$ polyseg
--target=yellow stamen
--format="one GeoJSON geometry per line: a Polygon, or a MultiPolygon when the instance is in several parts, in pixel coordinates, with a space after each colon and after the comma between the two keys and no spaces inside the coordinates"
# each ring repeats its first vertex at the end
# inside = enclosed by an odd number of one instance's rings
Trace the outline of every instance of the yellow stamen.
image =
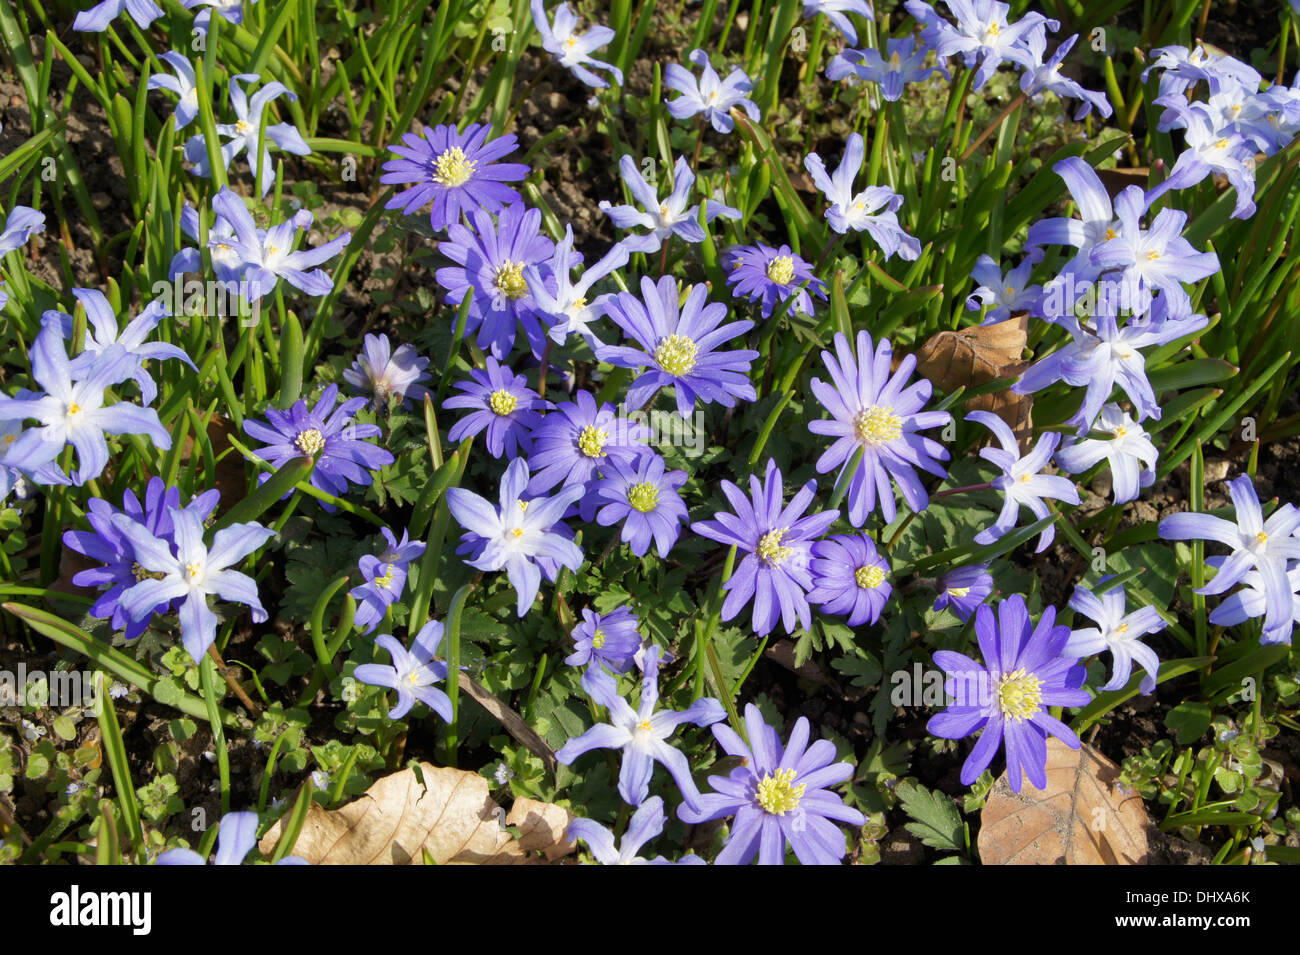
{"type": "Polygon", "coordinates": [[[896,440],[902,435],[902,419],[889,408],[883,406],[873,405],[856,414],[853,420],[854,429],[859,442],[866,446],[880,446],[896,440]]]}
{"type": "Polygon", "coordinates": [[[468,160],[461,148],[454,146],[439,155],[434,163],[435,171],[432,180],[446,187],[453,187],[460,186],[470,179],[477,164],[476,161],[468,160]]]}
{"type": "Polygon", "coordinates": [[[593,424],[584,427],[578,439],[579,450],[587,457],[593,458],[607,456],[603,448],[609,437],[608,432],[602,429],[597,429],[593,424]]]}
{"type": "Polygon", "coordinates": [[[697,361],[698,348],[694,341],[686,336],[672,334],[663,339],[657,347],[653,357],[662,370],[675,377],[683,377],[692,371],[697,361]]]}
{"type": "Polygon", "coordinates": [[[650,482],[641,482],[634,485],[628,491],[628,501],[631,506],[642,513],[647,513],[656,507],[660,492],[657,486],[650,482]]]}
{"type": "Polygon", "coordinates": [[[995,690],[998,707],[1002,714],[1017,723],[1022,722],[1037,712],[1042,700],[1041,680],[1021,668],[998,679],[995,690]]]}
{"type": "Polygon", "coordinates": [[[294,443],[304,454],[314,455],[320,452],[325,446],[325,438],[318,429],[310,428],[299,433],[296,437],[294,443]]]}
{"type": "Polygon", "coordinates": [[[606,636],[603,630],[597,629],[593,634],[591,642],[593,650],[594,649],[600,650],[605,645],[606,636]]]}
{"type": "Polygon", "coordinates": [[[792,785],[795,775],[795,769],[782,769],[764,776],[757,786],[757,802],[767,813],[781,815],[796,809],[805,792],[806,784],[792,785]]]}
{"type": "Polygon", "coordinates": [[[504,416],[513,412],[519,403],[517,397],[504,389],[498,389],[490,394],[488,403],[491,410],[497,415],[504,416]]]}
{"type": "Polygon", "coordinates": [[[793,553],[793,547],[782,546],[781,542],[784,535],[789,531],[787,527],[767,532],[761,536],[757,545],[756,551],[760,559],[771,565],[778,565],[793,553]]]}
{"type": "Polygon", "coordinates": [[[523,263],[507,260],[496,271],[494,277],[494,284],[497,290],[508,299],[515,300],[528,294],[528,287],[523,275],[523,263]]]}
{"type": "Polygon", "coordinates": [[[766,271],[767,276],[772,282],[782,285],[788,285],[794,277],[794,266],[791,256],[776,256],[769,264],[766,271]]]}
{"type": "Polygon", "coordinates": [[[855,569],[855,581],[858,587],[865,589],[874,589],[880,586],[886,579],[886,572],[878,566],[872,565],[865,565],[855,569]]]}
{"type": "Polygon", "coordinates": [[[375,578],[373,582],[378,587],[385,589],[391,588],[393,580],[393,565],[389,564],[384,574],[375,578]]]}

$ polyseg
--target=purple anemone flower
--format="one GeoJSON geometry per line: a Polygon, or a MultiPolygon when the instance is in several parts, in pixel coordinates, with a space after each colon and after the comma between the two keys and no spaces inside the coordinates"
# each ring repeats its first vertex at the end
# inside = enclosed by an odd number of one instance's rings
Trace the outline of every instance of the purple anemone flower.
{"type": "Polygon", "coordinates": [[[397,702],[387,715],[390,720],[397,720],[406,716],[417,701],[423,703],[449,723],[453,717],[452,704],[447,694],[432,685],[446,678],[448,671],[447,663],[435,659],[435,655],[444,634],[444,624],[429,619],[419,631],[409,652],[393,635],[384,634],[377,637],[375,643],[389,652],[393,662],[391,666],[370,663],[358,665],[353,673],[356,679],[369,685],[386,687],[397,691],[397,702]]]}
{"type": "Polygon", "coordinates": [[[896,483],[909,507],[918,514],[929,505],[929,497],[914,468],[945,478],[947,471],[939,463],[950,456],[940,443],[915,432],[948,424],[953,419],[947,411],[921,411],[931,394],[932,384],[926,379],[906,385],[917,363],[914,355],[905,356],[896,371],[891,371],[892,346],[886,338],[874,347],[869,332],[858,332],[856,356],[844,334],[837,333],[834,340],[836,356],[824,350],[821,357],[832,379],[829,384],[813,378],[810,385],[814,395],[833,418],[809,422],[810,432],[837,438],[815,465],[819,473],[850,466],[858,449],[863,453],[848,487],[849,519],[852,525],[860,528],[879,501],[882,516],[889,523],[897,514],[891,479],[896,483]]]}
{"type": "Polygon", "coordinates": [[[851,627],[876,623],[892,591],[888,578],[890,570],[888,561],[879,553],[870,537],[863,535],[839,535],[813,543],[811,567],[814,587],[808,594],[808,602],[821,605],[822,612],[848,616],[847,624],[851,627]]]}
{"type": "Polygon", "coordinates": [[[753,600],[752,625],[757,636],[767,635],[780,619],[787,633],[794,633],[796,622],[806,630],[812,625],[807,593],[814,586],[810,570],[812,541],[822,535],[839,516],[839,511],[826,511],[803,517],[816,492],[816,481],[810,481],[783,507],[783,477],[774,460],[769,459],[763,482],[751,474],[749,500],[736,485],[723,479],[720,486],[735,513],[717,512],[713,520],[695,522],[690,528],[698,535],[738,548],[746,554],[723,588],[728,592],[720,614],[723,621],[734,619],[746,604],[753,600]]]}
{"type": "Polygon", "coordinates": [[[611,722],[596,725],[581,735],[570,740],[555,754],[559,763],[567,766],[592,749],[623,749],[618,788],[620,795],[629,805],[640,806],[646,799],[655,762],[669,770],[687,805],[696,806],[701,798],[692,778],[687,757],[666,741],[683,722],[705,727],[725,719],[726,713],[719,701],[710,697],[700,698],[684,711],[656,710],[659,698],[658,679],[660,650],[656,645],[644,653],[640,709],[634,711],[619,694],[616,679],[600,668],[588,667],[582,678],[582,687],[596,703],[607,708],[611,722]]]}
{"type": "Polygon", "coordinates": [[[400,598],[406,581],[410,562],[421,556],[427,547],[422,541],[409,541],[409,532],[404,529],[400,544],[391,530],[386,527],[380,528],[388,546],[379,555],[364,555],[359,562],[359,570],[366,582],[350,591],[351,596],[360,602],[354,618],[355,625],[370,633],[378,626],[388,608],[400,598]]]}
{"type": "Polygon", "coordinates": [[[349,368],[343,371],[343,379],[360,393],[372,396],[371,405],[375,410],[386,409],[391,398],[395,398],[404,408],[413,400],[418,402],[432,395],[426,387],[419,383],[430,380],[430,374],[424,370],[429,365],[429,359],[417,355],[412,344],[404,343],[393,350],[386,334],[367,334],[364,339],[362,352],[349,368]]]}
{"type": "Polygon", "coordinates": [[[528,386],[525,375],[515,375],[509,367],[500,364],[488,354],[485,370],[471,369],[471,381],[459,381],[454,386],[465,393],[451,396],[443,404],[444,409],[470,409],[470,413],[459,419],[449,430],[448,441],[457,442],[486,430],[487,451],[495,458],[506,457],[512,460],[530,447],[530,433],[542,424],[544,411],[554,406],[540,397],[528,386]]]}
{"type": "Polygon", "coordinates": [[[845,835],[833,822],[864,826],[867,819],[858,811],[844,805],[841,797],[827,788],[848,780],[855,769],[850,762],[837,762],[835,745],[824,739],[809,744],[810,728],[807,717],[799,717],[784,748],[775,729],[765,723],[758,708],[752,703],[746,706],[745,721],[749,738],[748,746],[730,726],[716,724],[712,731],[725,753],[742,761],[728,776],[710,776],[708,781],[715,791],[701,795],[699,809],[685,803],[678,808],[679,819],[692,824],[735,815],[727,843],[714,862],[718,865],[745,865],[757,855],[760,865],[782,865],[789,844],[801,865],[839,865],[846,852],[845,835]]]}
{"type": "Polygon", "coordinates": [[[967,620],[992,592],[994,583],[986,563],[957,568],[940,577],[939,585],[940,592],[931,609],[936,613],[949,607],[963,621],[967,620]]]}
{"type": "Polygon", "coordinates": [[[1092,698],[1082,687],[1087,672],[1076,656],[1063,652],[1070,639],[1070,628],[1055,625],[1056,608],[1046,607],[1036,627],[1032,626],[1023,597],[1015,594],[999,604],[997,618],[987,605],[977,608],[975,628],[984,664],[955,651],[934,652],[934,662],[948,674],[944,689],[956,702],[929,720],[926,730],[937,737],[960,740],[982,729],[981,735],[962,766],[961,783],[970,786],[991,763],[999,747],[1005,742],[1008,781],[1013,791],[1020,793],[1023,775],[1038,789],[1046,789],[1046,735],[1051,734],[1075,750],[1081,745],[1074,731],[1047,711],[1050,706],[1082,707],[1092,698]]]}
{"type": "Polygon", "coordinates": [[[824,300],[827,296],[825,284],[814,276],[811,265],[785,245],[777,249],[762,245],[739,247],[729,251],[723,260],[727,269],[727,281],[736,297],[746,297],[751,301],[761,301],[761,313],[764,318],[769,318],[777,304],[793,297],[792,311],[812,316],[814,308],[810,291],[824,300]]]}
{"type": "Polygon", "coordinates": [[[733,408],[736,399],[756,401],[756,391],[747,376],[757,351],[746,349],[716,350],[723,344],[748,332],[754,325],[748,319],[724,325],[728,309],[723,303],[707,303],[708,287],[702,284],[690,286],[680,310],[676,280],[666,275],[657,282],[645,276],[641,281],[641,298],[629,292],[616,294],[607,306],[607,315],[637,346],[602,346],[596,350],[597,358],[623,368],[648,368],[629,385],[624,403],[633,411],[645,405],[661,387],[671,385],[675,388],[677,409],[682,418],[689,418],[697,399],[733,408]]]}
{"type": "MultiPolygon", "coordinates": [[[[129,487],[125,490],[121,510],[101,498],[91,498],[85,511],[91,531],[69,530],[62,535],[65,546],[103,565],[80,571],[73,576],[72,583],[79,587],[107,587],[88,612],[93,618],[110,619],[113,631],[123,631],[128,641],[137,638],[146,630],[152,616],[170,612],[173,601],[161,603],[139,620],[133,619],[122,606],[120,599],[123,592],[137,583],[156,574],[145,569],[138,561],[132,543],[113,523],[114,515],[124,515],[142,526],[150,535],[175,545],[174,530],[168,509],[180,508],[180,491],[174,487],[165,487],[162,478],[155,476],[149,480],[142,502],[129,487]]],[[[195,497],[187,507],[196,513],[200,521],[207,521],[219,500],[219,491],[211,489],[195,497]]]]}
{"type": "MultiPolygon", "coordinates": [[[[542,493],[559,484],[566,488],[587,483],[596,479],[604,468],[614,460],[632,466],[648,452],[649,429],[627,418],[617,416],[611,403],[598,404],[588,391],[578,390],[574,402],[560,403],[553,413],[547,415],[533,433],[529,464],[535,473],[528,487],[529,493],[542,493]]],[[[594,511],[594,500],[587,505],[594,511]]]]}
{"type": "Polygon", "coordinates": [[[584,666],[595,661],[617,674],[627,673],[634,665],[643,641],[638,629],[638,619],[627,607],[621,606],[607,614],[599,614],[588,608],[582,610],[583,621],[574,627],[571,636],[575,643],[574,652],[563,661],[570,666],[584,666]]]}
{"type": "Polygon", "coordinates": [[[430,221],[433,231],[440,231],[459,221],[463,212],[494,213],[520,199],[519,192],[503,183],[524,179],[530,168],[525,164],[497,162],[517,148],[516,136],[508,135],[486,142],[492,128],[485,124],[470,124],[462,134],[452,124],[423,129],[423,136],[408,132],[402,136],[402,145],[393,145],[388,148],[399,157],[384,164],[380,182],[386,184],[414,184],[412,188],[395,194],[384,207],[409,215],[432,202],[430,221]]]}
{"type": "Polygon", "coordinates": [[[653,540],[660,558],[665,558],[680,536],[681,526],[688,519],[688,511],[678,492],[688,477],[685,471],[677,470],[665,473],[665,461],[659,454],[649,453],[642,455],[639,462],[631,465],[615,460],[604,467],[604,477],[594,487],[595,496],[603,505],[595,518],[603,527],[622,521],[621,541],[629,544],[634,555],[645,556],[653,540]]]}
{"type": "MultiPolygon", "coordinates": [[[[368,486],[374,481],[371,472],[392,464],[395,459],[390,452],[362,439],[380,436],[378,425],[353,423],[352,416],[367,403],[365,398],[355,398],[344,401],[335,408],[339,389],[333,383],[325,388],[315,405],[309,410],[306,400],[298,400],[287,412],[268,407],[266,414],[269,425],[249,418],[244,423],[244,430],[253,438],[267,443],[265,447],[252,449],[261,457],[278,468],[290,459],[306,455],[314,457],[317,461],[310,478],[311,485],[324,492],[340,497],[346,494],[349,484],[368,486]]],[[[321,502],[326,510],[332,512],[333,506],[321,502]]]]}
{"type": "Polygon", "coordinates": [[[468,294],[471,300],[465,334],[478,330],[477,345],[503,361],[513,348],[517,324],[521,324],[536,358],[541,356],[545,340],[536,303],[525,278],[525,270],[536,265],[551,282],[549,261],[554,253],[554,243],[540,232],[541,212],[517,202],[503,209],[496,223],[486,211],[469,212],[472,229],[455,222],[448,227],[448,238],[439,244],[439,251],[457,265],[438,268],[435,280],[448,292],[447,302],[458,307],[468,294]]]}

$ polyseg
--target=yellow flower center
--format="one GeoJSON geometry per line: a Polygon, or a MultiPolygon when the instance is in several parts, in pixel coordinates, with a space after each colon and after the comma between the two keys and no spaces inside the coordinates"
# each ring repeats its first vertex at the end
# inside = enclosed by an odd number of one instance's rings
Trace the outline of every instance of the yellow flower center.
{"type": "Polygon", "coordinates": [[[789,531],[787,527],[767,532],[760,537],[756,550],[760,559],[771,565],[778,565],[793,553],[793,548],[781,544],[784,535],[789,531]]]}
{"type": "Polygon", "coordinates": [[[1022,722],[1037,712],[1042,700],[1041,680],[1021,668],[1000,678],[996,685],[995,691],[998,707],[1003,715],[1017,723],[1022,722]]]}
{"type": "Polygon", "coordinates": [[[267,255],[276,255],[280,251],[276,245],[272,244],[267,246],[267,255]]]}
{"type": "Polygon", "coordinates": [[[198,577],[202,571],[202,566],[200,562],[195,561],[186,564],[184,568],[187,576],[191,579],[198,577]]]}
{"type": "Polygon", "coordinates": [[[889,63],[891,70],[897,71],[901,66],[901,58],[899,53],[896,49],[890,56],[889,63]]]}
{"type": "Polygon", "coordinates": [[[523,532],[522,528],[514,528],[511,532],[512,536],[516,538],[522,537],[524,532],[523,532]]]}
{"type": "Polygon", "coordinates": [[[697,361],[698,348],[695,342],[687,336],[672,334],[662,340],[657,347],[653,357],[662,370],[675,377],[683,377],[692,371],[697,361]]]}
{"type": "Polygon", "coordinates": [[[529,502],[522,500],[518,500],[517,503],[520,508],[522,512],[526,513],[529,503],[529,502]]]}
{"type": "Polygon", "coordinates": [[[594,649],[600,650],[605,645],[606,636],[603,630],[597,629],[593,634],[591,642],[593,650],[594,649]]]}
{"type": "Polygon", "coordinates": [[[295,439],[295,444],[304,454],[314,455],[320,452],[326,443],[322,434],[318,429],[310,428],[299,433],[295,439]]]}
{"type": "Polygon", "coordinates": [[[874,589],[880,586],[886,579],[886,572],[878,566],[872,565],[865,565],[856,569],[854,577],[858,587],[865,589],[874,589]]]}
{"type": "Polygon", "coordinates": [[[1123,426],[1118,426],[1120,427],[1115,428],[1113,433],[1116,438],[1121,438],[1125,437],[1128,432],[1127,428],[1123,426]]]}
{"type": "Polygon", "coordinates": [[[570,36],[565,40],[564,44],[567,49],[571,49],[575,47],[578,42],[578,38],[575,36],[570,36]]]}
{"type": "Polygon", "coordinates": [[[249,123],[244,120],[236,120],[235,126],[238,133],[245,134],[249,131],[250,127],[249,123]]]}
{"type": "Polygon", "coordinates": [[[766,271],[767,277],[776,284],[787,285],[791,282],[794,274],[794,267],[792,258],[788,256],[776,256],[769,264],[766,271]]]}
{"type": "Polygon", "coordinates": [[[434,181],[446,187],[453,187],[460,186],[470,179],[476,166],[476,162],[468,160],[460,147],[454,146],[439,155],[435,162],[434,181]]]}
{"type": "Polygon", "coordinates": [[[637,724],[638,731],[648,733],[653,729],[649,719],[644,719],[637,724]]]}
{"type": "Polygon", "coordinates": [[[971,587],[959,587],[957,588],[948,588],[948,594],[958,598],[964,598],[970,593],[971,587]]]}
{"type": "Polygon", "coordinates": [[[375,578],[374,583],[377,587],[385,589],[391,588],[393,580],[393,565],[388,565],[384,574],[375,578]]]}
{"type": "Polygon", "coordinates": [[[488,402],[491,409],[496,415],[505,416],[514,411],[518,404],[518,398],[504,389],[498,389],[490,394],[488,402]]]}
{"type": "Polygon", "coordinates": [[[593,458],[606,456],[603,447],[607,441],[609,436],[607,431],[596,428],[593,424],[584,427],[578,439],[579,450],[587,457],[593,458]]]}
{"type": "Polygon", "coordinates": [[[68,405],[67,412],[68,415],[73,415],[79,413],[81,410],[80,406],[74,402],[73,402],[68,405]]]}
{"type": "Polygon", "coordinates": [[[781,815],[796,809],[805,792],[806,784],[792,785],[795,775],[795,769],[782,769],[764,776],[757,786],[757,802],[767,813],[781,815]]]}
{"type": "Polygon", "coordinates": [[[1216,142],[1215,147],[1220,150],[1228,149],[1229,141],[1227,138],[1222,138],[1216,142]]]}
{"type": "Polygon", "coordinates": [[[1269,539],[1269,535],[1262,531],[1255,534],[1257,543],[1261,544],[1265,544],[1269,539]]]}
{"type": "Polygon", "coordinates": [[[1119,234],[1112,228],[1107,228],[1105,235],[1105,239],[1109,240],[1117,238],[1119,234]]]}
{"type": "Polygon", "coordinates": [[[497,290],[508,299],[513,300],[518,299],[528,294],[528,288],[523,276],[523,263],[508,260],[496,270],[494,277],[494,284],[497,290]]]}
{"type": "Polygon", "coordinates": [[[902,432],[902,422],[900,417],[887,407],[874,405],[854,415],[853,424],[857,438],[864,446],[877,446],[887,444],[898,439],[902,432]]]}
{"type": "Polygon", "coordinates": [[[628,499],[630,506],[643,513],[649,512],[656,507],[660,492],[657,486],[650,482],[641,482],[631,487],[628,493],[628,499]]]}
{"type": "Polygon", "coordinates": [[[1158,251],[1152,250],[1147,255],[1147,260],[1152,261],[1159,259],[1161,256],[1158,251]]]}

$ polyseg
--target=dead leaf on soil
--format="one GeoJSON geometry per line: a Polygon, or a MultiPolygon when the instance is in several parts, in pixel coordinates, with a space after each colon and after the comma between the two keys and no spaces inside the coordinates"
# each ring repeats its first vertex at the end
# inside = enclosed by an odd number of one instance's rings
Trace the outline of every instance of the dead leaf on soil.
{"type": "MultiPolygon", "coordinates": [[[[475,773],[421,763],[423,785],[412,768],[380,778],[360,797],[332,812],[313,803],[292,853],[313,864],[378,865],[420,864],[425,848],[438,864],[523,864],[540,861],[529,853],[539,852],[550,862],[574,850],[574,843],[565,842],[565,833],[573,817],[566,809],[525,798],[515,799],[509,815],[490,798],[487,780],[475,773]],[[521,835],[516,839],[506,826],[515,827],[521,835]]],[[[278,821],[258,844],[262,852],[268,856],[280,838],[281,825],[278,821]]]]}
{"type": "Polygon", "coordinates": [[[1140,795],[1133,791],[1125,795],[1116,786],[1120,768],[1086,744],[1076,751],[1053,737],[1047,740],[1046,790],[1039,790],[1026,780],[1020,794],[1012,793],[1005,774],[997,780],[982,811],[978,847],[983,864],[1029,864],[1116,865],[1147,864],[1149,818],[1140,795]]]}
{"type": "MultiPolygon", "coordinates": [[[[995,380],[1018,377],[1028,365],[1021,359],[1027,340],[1028,316],[1025,312],[995,325],[969,327],[954,331],[941,331],[926,341],[917,353],[917,370],[941,391],[950,393],[960,386],[970,389],[995,380]]],[[[1024,449],[1030,437],[1032,400],[1030,395],[1016,395],[1007,388],[994,393],[978,396],[962,403],[966,411],[981,410],[994,412],[1013,430],[1024,449]]]]}

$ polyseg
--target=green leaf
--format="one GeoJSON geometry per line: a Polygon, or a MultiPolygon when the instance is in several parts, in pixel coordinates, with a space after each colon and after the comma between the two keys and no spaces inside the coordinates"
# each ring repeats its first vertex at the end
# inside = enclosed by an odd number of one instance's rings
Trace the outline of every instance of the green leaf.
{"type": "Polygon", "coordinates": [[[1180,704],[1168,713],[1165,719],[1165,726],[1175,732],[1179,743],[1184,745],[1194,742],[1204,735],[1210,724],[1212,713],[1207,705],[1194,701],[1187,701],[1180,704]]]}
{"type": "Polygon", "coordinates": [[[918,784],[903,781],[895,789],[904,810],[913,821],[905,824],[905,828],[925,845],[935,848],[960,852],[964,851],[963,823],[955,803],[946,795],[928,790],[918,784]]]}

